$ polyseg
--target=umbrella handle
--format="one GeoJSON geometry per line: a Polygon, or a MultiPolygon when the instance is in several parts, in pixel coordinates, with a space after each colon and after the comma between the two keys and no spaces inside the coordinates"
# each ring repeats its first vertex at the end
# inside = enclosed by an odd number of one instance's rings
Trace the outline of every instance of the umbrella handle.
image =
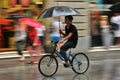
{"type": "MultiPolygon", "coordinates": [[[[60,23],[60,16],[58,16],[59,26],[60,31],[61,30],[60,23]]],[[[62,37],[62,36],[59,30],[60,37],[62,37]]]]}
{"type": "Polygon", "coordinates": [[[59,25],[59,29],[61,29],[60,26],[60,17],[58,16],[59,25]]]}

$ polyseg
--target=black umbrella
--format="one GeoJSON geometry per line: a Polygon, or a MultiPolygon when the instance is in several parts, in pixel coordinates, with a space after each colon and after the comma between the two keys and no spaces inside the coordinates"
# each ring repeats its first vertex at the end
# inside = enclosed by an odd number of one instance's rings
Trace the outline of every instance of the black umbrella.
{"type": "Polygon", "coordinates": [[[7,19],[14,19],[12,20],[16,19],[15,20],[20,18],[24,18],[25,16],[24,15],[16,14],[12,14],[8,16],[7,15],[7,19]]]}
{"type": "Polygon", "coordinates": [[[56,17],[60,16],[73,15],[79,14],[79,12],[73,8],[66,6],[56,6],[49,8],[43,11],[44,12],[40,15],[42,16],[38,16],[42,18],[56,17]]]}
{"type": "Polygon", "coordinates": [[[120,12],[120,2],[113,4],[109,9],[114,12],[120,12]]]}
{"type": "MultiPolygon", "coordinates": [[[[58,17],[59,21],[60,22],[60,16],[73,15],[79,14],[79,12],[73,8],[66,6],[53,6],[55,7],[51,7],[43,11],[42,14],[37,18],[47,18],[54,17],[58,17]]],[[[60,27],[60,23],[59,24],[59,29],[60,27]]]]}

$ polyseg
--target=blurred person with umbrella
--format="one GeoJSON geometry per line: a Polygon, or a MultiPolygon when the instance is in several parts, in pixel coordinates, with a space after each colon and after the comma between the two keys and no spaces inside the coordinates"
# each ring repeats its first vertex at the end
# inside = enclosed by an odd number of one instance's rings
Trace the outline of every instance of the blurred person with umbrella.
{"type": "Polygon", "coordinates": [[[41,42],[38,36],[37,35],[37,31],[34,27],[28,26],[27,26],[26,30],[27,28],[27,49],[30,55],[30,62],[27,63],[32,64],[34,63],[37,64],[40,58],[40,54],[41,52],[40,48],[41,42]],[[37,55],[36,58],[34,57],[34,53],[38,54],[37,55]]]}
{"type": "Polygon", "coordinates": [[[64,64],[67,68],[69,66],[69,62],[67,58],[66,51],[71,48],[74,47],[75,48],[77,44],[78,36],[77,30],[75,26],[72,24],[73,18],[71,15],[79,14],[79,12],[73,8],[66,6],[56,6],[49,8],[43,11],[43,12],[40,17],[42,18],[57,17],[58,17],[59,21],[59,29],[60,29],[59,32],[64,38],[58,42],[57,46],[58,50],[60,53],[64,58],[66,62],[64,62],[64,64]],[[60,15],[61,16],[65,16],[65,21],[66,25],[65,28],[65,32],[64,34],[60,28],[60,15]]]}
{"type": "Polygon", "coordinates": [[[28,63],[33,64],[34,63],[38,63],[38,61],[40,57],[41,50],[40,45],[41,45],[41,41],[38,36],[37,31],[36,27],[37,28],[41,28],[42,26],[42,24],[36,20],[31,18],[20,18],[19,20],[20,22],[25,24],[26,25],[27,37],[27,42],[26,40],[27,44],[27,49],[30,55],[30,62],[28,63]],[[36,59],[33,54],[36,53],[37,54],[36,58],[37,57],[36,59]]]}
{"type": "Polygon", "coordinates": [[[23,51],[23,49],[25,46],[26,37],[27,37],[25,29],[25,25],[19,21],[20,18],[24,18],[26,16],[22,15],[24,14],[24,10],[22,6],[18,5],[14,6],[16,7],[12,7],[6,10],[7,14],[8,12],[9,14],[7,17],[7,19],[9,19],[13,20],[13,24],[15,29],[14,30],[15,34],[14,35],[15,39],[15,43],[18,54],[19,55],[20,55],[19,61],[24,61],[25,59],[25,58],[22,51],[23,51]]]}
{"type": "Polygon", "coordinates": [[[27,36],[25,28],[25,24],[22,23],[17,19],[13,21],[15,22],[13,23],[15,28],[14,30],[15,32],[14,36],[15,38],[16,47],[18,54],[19,55],[20,55],[19,61],[24,61],[25,59],[25,58],[22,51],[23,51],[24,46],[25,48],[26,38],[27,36]]]}
{"type": "Polygon", "coordinates": [[[22,18],[26,16],[23,16],[24,10],[21,6],[17,5],[14,7],[8,8],[6,11],[9,15],[5,18],[13,20],[14,30],[15,34],[14,32],[15,42],[15,43],[18,54],[19,55],[20,55],[19,61],[24,61],[25,59],[25,58],[22,51],[23,51],[24,45],[25,47],[26,33],[25,28],[23,24],[21,22],[20,24],[19,18],[22,18]]]}

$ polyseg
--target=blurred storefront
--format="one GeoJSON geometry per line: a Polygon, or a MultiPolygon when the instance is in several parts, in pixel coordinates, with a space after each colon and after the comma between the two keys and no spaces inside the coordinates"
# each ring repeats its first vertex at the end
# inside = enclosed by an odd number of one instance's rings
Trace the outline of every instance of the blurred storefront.
{"type": "MultiPolygon", "coordinates": [[[[113,4],[119,2],[119,0],[108,0],[110,1],[104,0],[88,0],[90,4],[90,22],[91,36],[91,47],[97,47],[104,46],[103,43],[101,33],[102,28],[101,30],[100,25],[100,18],[103,14],[104,15],[108,16],[108,22],[110,22],[110,20],[113,14],[112,11],[109,10],[109,7],[113,4]]],[[[115,43],[114,45],[115,41],[114,39],[112,47],[113,45],[114,47],[115,43]]]]}

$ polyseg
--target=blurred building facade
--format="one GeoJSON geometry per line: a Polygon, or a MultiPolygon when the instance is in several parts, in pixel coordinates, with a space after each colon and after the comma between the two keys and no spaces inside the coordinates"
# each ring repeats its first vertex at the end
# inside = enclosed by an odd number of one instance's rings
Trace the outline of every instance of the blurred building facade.
{"type": "MultiPolygon", "coordinates": [[[[29,16],[29,15],[31,16],[37,15],[37,17],[40,13],[41,12],[45,9],[50,7],[59,5],[62,6],[69,6],[74,8],[80,12],[80,15],[74,15],[73,18],[74,16],[73,25],[74,23],[77,27],[79,36],[78,46],[77,44],[77,47],[79,51],[81,48],[81,51],[86,51],[92,46],[91,42],[92,44],[91,35],[92,37],[91,32],[91,20],[94,20],[90,18],[92,17],[96,17],[96,20],[97,18],[99,23],[99,19],[98,18],[102,15],[106,15],[110,16],[112,15],[108,12],[110,12],[108,8],[110,6],[114,3],[119,2],[119,0],[108,0],[110,1],[104,0],[0,0],[0,3],[4,3],[2,4],[0,4],[0,17],[3,17],[7,15],[5,11],[7,9],[15,6],[16,5],[21,5],[26,11],[26,13],[25,14],[29,16]],[[33,13],[34,11],[35,13],[34,15],[33,13]],[[90,15],[93,14],[92,16],[90,15]],[[31,14],[32,11],[32,15],[31,14]],[[29,11],[31,12],[28,12],[29,11]]],[[[15,47],[11,45],[13,45],[13,39],[14,39],[12,35],[12,32],[9,38],[8,43],[9,45],[6,47],[3,46],[1,47],[0,48],[10,48],[15,47]]],[[[48,30],[48,32],[50,27],[49,24],[51,23],[51,19],[47,19],[45,20],[47,21],[43,22],[47,28],[48,30]]],[[[49,43],[49,37],[45,40],[49,43]]],[[[61,21],[64,23],[63,17],[62,19],[61,17],[61,21]]],[[[103,46],[101,45],[97,45],[94,47],[99,46],[103,46]]],[[[65,26],[65,24],[61,25],[64,26],[65,26]]],[[[49,35],[48,33],[47,35],[49,35]]]]}

